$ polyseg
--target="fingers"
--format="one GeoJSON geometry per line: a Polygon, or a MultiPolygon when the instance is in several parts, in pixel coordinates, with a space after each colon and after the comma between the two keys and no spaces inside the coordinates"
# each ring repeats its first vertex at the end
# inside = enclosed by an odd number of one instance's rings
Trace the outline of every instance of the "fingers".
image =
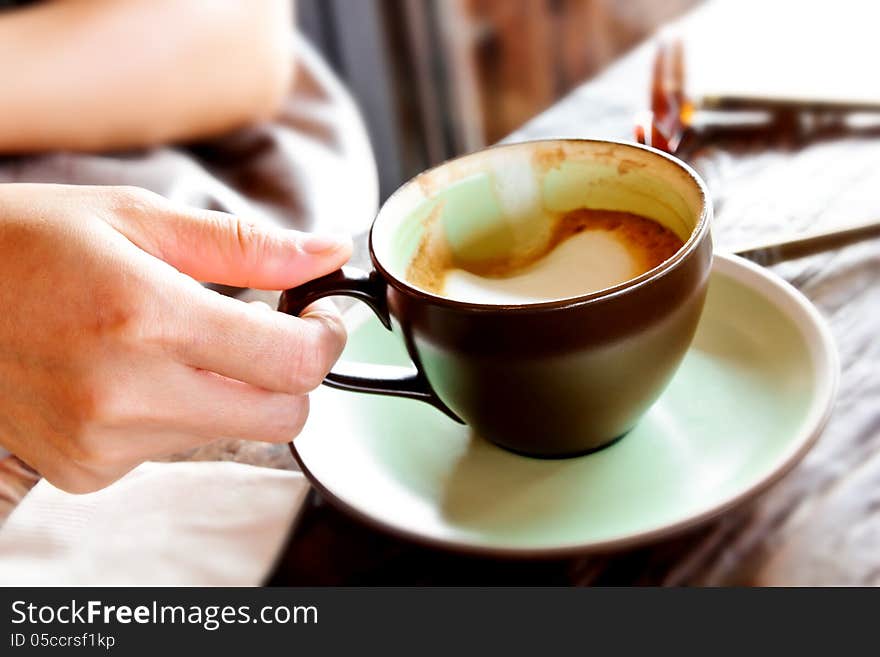
{"type": "Polygon", "coordinates": [[[299,318],[273,311],[269,312],[256,306],[197,289],[198,303],[188,304],[187,316],[181,320],[189,325],[174,348],[176,360],[192,367],[209,371],[271,391],[296,395],[307,393],[318,386],[341,354],[346,338],[346,332],[340,317],[331,303],[327,301],[312,304],[299,318]]]}
{"type": "Polygon", "coordinates": [[[250,288],[276,290],[289,288],[339,269],[350,258],[352,249],[351,240],[348,236],[317,235],[257,225],[222,213],[204,212],[196,216],[180,215],[169,223],[159,257],[197,280],[250,288]]]}
{"type": "MultiPolygon", "coordinates": [[[[351,239],[312,235],[252,225],[224,213],[177,207],[144,190],[117,189],[111,213],[112,225],[144,249],[198,279],[239,286],[282,289],[337,269],[351,254],[351,239]]],[[[337,314],[325,306],[308,309],[299,319],[214,294],[193,285],[182,291],[182,309],[172,329],[163,332],[179,362],[277,392],[299,395],[317,387],[341,352],[345,341],[345,331],[337,314]]]]}
{"type": "MultiPolygon", "coordinates": [[[[234,380],[203,370],[181,367],[182,373],[168,391],[156,399],[154,407],[164,407],[155,418],[157,422],[197,437],[195,445],[219,438],[235,438],[257,441],[281,443],[290,441],[300,432],[308,416],[309,404],[307,396],[273,392],[234,380]]],[[[151,451],[150,455],[168,453],[161,451],[151,451]]],[[[149,450],[155,449],[157,445],[148,445],[149,450]]]]}
{"type": "Polygon", "coordinates": [[[114,211],[125,218],[112,220],[114,227],[143,249],[199,281],[270,290],[286,289],[331,272],[342,266],[350,258],[352,247],[350,236],[311,234],[258,224],[221,212],[202,210],[173,204],[158,196],[141,190],[120,187],[114,211]]]}
{"type": "Polygon", "coordinates": [[[288,442],[300,432],[308,414],[308,397],[269,391],[207,371],[172,362],[155,363],[148,371],[149,376],[103,392],[87,432],[100,441],[110,431],[128,432],[129,439],[97,445],[91,440],[80,441],[77,457],[81,460],[119,462],[131,456],[146,458],[196,446],[220,438],[233,438],[269,442],[288,442]],[[162,432],[169,433],[169,440],[158,441],[154,436],[162,432]],[[192,436],[189,441],[177,441],[178,436],[192,436]]]}
{"type": "Polygon", "coordinates": [[[179,364],[153,370],[162,386],[137,384],[116,390],[77,435],[56,446],[62,457],[49,460],[64,467],[44,469],[44,475],[64,490],[80,493],[98,489],[117,479],[143,461],[199,447],[224,438],[280,443],[291,441],[300,433],[308,415],[309,397],[270,392],[205,371],[195,370],[179,364]]]}

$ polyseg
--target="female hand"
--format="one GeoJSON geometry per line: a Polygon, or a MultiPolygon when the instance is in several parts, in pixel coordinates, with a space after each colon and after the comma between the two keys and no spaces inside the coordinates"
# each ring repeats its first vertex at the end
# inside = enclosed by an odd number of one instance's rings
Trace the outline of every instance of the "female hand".
{"type": "Polygon", "coordinates": [[[351,255],[351,240],[259,227],[223,213],[176,206],[159,196],[138,188],[13,184],[0,185],[0,443],[65,491],[86,492],[104,487],[147,459],[228,437],[275,442],[289,441],[300,432],[308,412],[308,392],[316,387],[340,354],[346,340],[343,324],[331,308],[313,306],[299,319],[232,299],[202,287],[198,281],[273,290],[291,287],[339,268],[351,255]]]}

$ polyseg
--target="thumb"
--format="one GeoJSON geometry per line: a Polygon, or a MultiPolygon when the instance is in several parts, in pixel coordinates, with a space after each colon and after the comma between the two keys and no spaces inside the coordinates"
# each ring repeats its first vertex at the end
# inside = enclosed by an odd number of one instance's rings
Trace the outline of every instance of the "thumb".
{"type": "Polygon", "coordinates": [[[271,290],[286,289],[331,272],[341,267],[351,257],[352,245],[349,235],[312,234],[253,223],[222,212],[176,207],[168,207],[158,218],[154,214],[149,221],[137,221],[136,235],[131,235],[121,226],[122,231],[140,247],[199,281],[242,287],[271,290]]]}

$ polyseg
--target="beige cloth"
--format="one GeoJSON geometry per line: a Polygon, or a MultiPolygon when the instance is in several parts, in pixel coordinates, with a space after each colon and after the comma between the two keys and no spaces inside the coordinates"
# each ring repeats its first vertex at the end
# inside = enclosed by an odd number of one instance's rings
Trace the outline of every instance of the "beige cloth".
{"type": "MultiPolygon", "coordinates": [[[[259,584],[266,575],[308,488],[299,474],[227,463],[146,464],[106,491],[82,497],[63,494],[43,480],[20,502],[39,477],[0,447],[0,584],[259,584]],[[15,509],[6,526],[2,521],[15,509]]],[[[183,203],[304,230],[364,232],[378,207],[378,178],[367,134],[352,99],[310,45],[298,36],[293,40],[297,71],[291,93],[275,120],[201,143],[112,154],[51,153],[25,158],[0,158],[0,182],[36,182],[138,185],[183,203]]],[[[255,450],[223,444],[201,449],[195,459],[233,459],[255,450]]],[[[250,461],[278,465],[269,445],[265,456],[250,461]]]]}

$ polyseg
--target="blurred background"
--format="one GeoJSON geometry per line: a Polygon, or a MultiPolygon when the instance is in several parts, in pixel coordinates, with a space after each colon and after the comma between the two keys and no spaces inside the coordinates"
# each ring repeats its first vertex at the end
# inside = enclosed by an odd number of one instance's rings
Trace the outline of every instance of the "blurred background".
{"type": "Polygon", "coordinates": [[[357,99],[367,124],[379,168],[381,196],[385,199],[399,184],[429,166],[498,141],[550,105],[581,82],[592,77],[663,24],[699,4],[697,0],[441,0],[297,0],[297,19],[299,28],[321,52],[357,99]]]}

